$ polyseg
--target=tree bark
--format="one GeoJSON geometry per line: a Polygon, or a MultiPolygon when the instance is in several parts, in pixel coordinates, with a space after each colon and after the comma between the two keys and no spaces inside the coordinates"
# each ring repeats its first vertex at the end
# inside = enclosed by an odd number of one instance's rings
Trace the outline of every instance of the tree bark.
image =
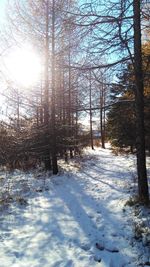
{"type": "Polygon", "coordinates": [[[90,102],[90,137],[91,143],[91,147],[94,151],[93,137],[93,130],[92,115],[92,91],[91,76],[91,69],[90,72],[90,89],[89,87],[90,91],[90,100],[89,98],[90,102]]]}
{"type": "Polygon", "coordinates": [[[105,90],[103,82],[103,75],[101,75],[102,79],[102,82],[100,90],[100,124],[101,138],[101,142],[102,148],[106,149],[105,148],[105,111],[103,107],[105,106],[105,90]]]}
{"type": "MultiPolygon", "coordinates": [[[[70,52],[71,47],[70,32],[70,26],[69,28],[69,49],[68,53],[69,63],[68,61],[69,65],[69,74],[68,72],[69,78],[68,76],[69,82],[68,80],[69,84],[69,104],[68,102],[69,106],[69,137],[71,141],[72,135],[72,125],[71,114],[72,116],[71,111],[72,99],[71,95],[72,91],[71,86],[71,66],[70,68],[71,64],[71,50],[70,52]]],[[[70,147],[70,158],[73,158],[73,154],[72,147],[70,147]]]]}
{"type": "Polygon", "coordinates": [[[144,94],[143,73],[142,66],[141,33],[141,28],[140,7],[140,0],[133,0],[134,25],[134,60],[135,82],[135,93],[136,111],[137,141],[136,139],[137,159],[137,163],[138,183],[139,197],[140,201],[144,204],[148,204],[149,202],[148,183],[147,178],[146,165],[145,144],[144,118],[144,94]]]}
{"type": "MultiPolygon", "coordinates": [[[[50,121],[49,114],[49,59],[48,61],[49,57],[49,0],[47,0],[46,5],[46,30],[45,47],[45,82],[44,99],[44,124],[48,129],[48,133],[49,131],[49,125],[50,121]]],[[[46,170],[51,170],[51,156],[50,149],[47,154],[44,162],[46,170]]]]}
{"type": "Polygon", "coordinates": [[[19,90],[17,90],[17,129],[18,135],[20,132],[20,103],[19,90]]]}
{"type": "Polygon", "coordinates": [[[53,0],[52,3],[52,71],[51,69],[52,77],[52,164],[53,174],[57,174],[58,172],[57,157],[56,140],[56,125],[55,102],[55,0],[53,0]]]}

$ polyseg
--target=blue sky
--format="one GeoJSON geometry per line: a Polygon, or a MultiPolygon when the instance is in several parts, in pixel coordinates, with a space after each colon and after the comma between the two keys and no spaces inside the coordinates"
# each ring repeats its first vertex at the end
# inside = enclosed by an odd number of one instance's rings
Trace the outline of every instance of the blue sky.
{"type": "Polygon", "coordinates": [[[5,6],[6,0],[0,0],[0,7],[1,7],[5,6]]]}
{"type": "Polygon", "coordinates": [[[0,0],[0,22],[1,24],[3,20],[5,15],[5,9],[7,1],[8,0],[0,0]]]}

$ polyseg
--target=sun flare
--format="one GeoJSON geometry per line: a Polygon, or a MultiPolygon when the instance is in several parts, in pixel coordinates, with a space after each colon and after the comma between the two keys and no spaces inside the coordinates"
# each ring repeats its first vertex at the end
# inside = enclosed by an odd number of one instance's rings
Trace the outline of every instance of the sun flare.
{"type": "Polygon", "coordinates": [[[18,85],[20,86],[27,87],[34,86],[34,84],[36,84],[40,78],[41,66],[41,64],[39,56],[35,53],[33,49],[29,49],[28,47],[24,47],[16,49],[10,53],[7,59],[7,68],[12,81],[18,85]]]}

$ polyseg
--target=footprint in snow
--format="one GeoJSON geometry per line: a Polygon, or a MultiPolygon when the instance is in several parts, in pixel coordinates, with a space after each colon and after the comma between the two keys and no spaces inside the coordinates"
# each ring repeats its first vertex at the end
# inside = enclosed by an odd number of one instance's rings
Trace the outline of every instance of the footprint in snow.
{"type": "Polygon", "coordinates": [[[97,243],[95,244],[97,249],[101,250],[101,251],[105,249],[104,244],[102,243],[97,243]]]}
{"type": "Polygon", "coordinates": [[[114,232],[110,235],[113,237],[118,237],[118,234],[114,232]]]}
{"type": "Polygon", "coordinates": [[[81,249],[85,250],[86,251],[90,250],[91,248],[90,244],[86,243],[82,243],[81,245],[81,249]]]}
{"type": "Polygon", "coordinates": [[[94,261],[99,262],[101,262],[101,257],[97,255],[94,256],[94,261]]]}
{"type": "Polygon", "coordinates": [[[100,214],[101,214],[101,211],[98,210],[97,213],[100,214]]]}
{"type": "Polygon", "coordinates": [[[117,247],[113,246],[111,246],[107,245],[106,247],[105,245],[105,250],[109,251],[107,252],[115,253],[119,253],[119,249],[117,247]]]}
{"type": "Polygon", "coordinates": [[[100,243],[97,243],[95,244],[96,248],[102,251],[103,250],[107,250],[109,252],[114,253],[118,253],[119,252],[118,248],[117,248],[114,246],[107,246],[109,245],[105,246],[103,245],[105,244],[98,242],[100,243]]]}
{"type": "Polygon", "coordinates": [[[69,267],[74,266],[73,263],[72,259],[71,261],[70,259],[65,265],[64,267],[69,267]]]}
{"type": "Polygon", "coordinates": [[[94,215],[92,214],[88,214],[88,217],[92,219],[94,218],[94,215]]]}
{"type": "Polygon", "coordinates": [[[22,252],[18,252],[16,251],[12,253],[14,254],[16,258],[20,258],[23,257],[24,254],[22,252]]]}

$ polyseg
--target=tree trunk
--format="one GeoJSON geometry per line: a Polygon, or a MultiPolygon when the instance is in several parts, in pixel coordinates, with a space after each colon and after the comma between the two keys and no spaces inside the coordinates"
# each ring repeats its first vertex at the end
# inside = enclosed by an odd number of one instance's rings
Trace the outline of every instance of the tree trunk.
{"type": "Polygon", "coordinates": [[[103,110],[104,109],[100,108],[100,125],[101,139],[101,144],[102,148],[106,149],[105,148],[105,144],[104,133],[103,117],[103,110]]]}
{"type": "MultiPolygon", "coordinates": [[[[72,137],[72,125],[71,114],[71,110],[72,100],[71,95],[72,91],[71,86],[71,66],[70,68],[71,64],[71,55],[70,48],[71,44],[70,39],[70,27],[69,30],[69,49],[68,53],[69,61],[69,78],[68,76],[69,82],[68,80],[69,84],[69,138],[71,141],[72,137]]],[[[73,158],[73,151],[71,146],[70,149],[70,158],[73,158]]],[[[72,147],[72,144],[71,145],[72,147]]]]}
{"type": "Polygon", "coordinates": [[[49,64],[48,60],[49,56],[49,0],[47,0],[46,5],[46,30],[45,47],[45,82],[44,99],[44,123],[47,127],[49,123],[49,64]]]}
{"type": "Polygon", "coordinates": [[[17,90],[17,129],[18,135],[20,132],[20,103],[19,90],[17,90]]]}
{"type": "Polygon", "coordinates": [[[94,151],[93,137],[93,131],[92,116],[92,91],[91,76],[91,70],[90,72],[90,89],[89,87],[90,91],[90,100],[89,98],[90,102],[90,135],[91,147],[94,151]]]}
{"type": "Polygon", "coordinates": [[[138,183],[139,197],[140,201],[144,204],[148,204],[149,200],[148,185],[146,167],[145,143],[144,121],[144,98],[143,93],[144,89],[143,80],[142,61],[141,42],[141,30],[140,9],[140,0],[133,0],[134,23],[134,60],[135,82],[135,94],[136,112],[137,138],[136,142],[137,154],[137,163],[138,183]]]}
{"type": "Polygon", "coordinates": [[[50,155],[48,150],[48,155],[46,159],[45,157],[44,163],[46,171],[47,170],[51,170],[52,169],[50,155]]]}
{"type": "Polygon", "coordinates": [[[101,142],[102,148],[106,149],[105,148],[105,110],[103,108],[105,104],[105,94],[104,90],[105,90],[103,82],[103,75],[101,75],[102,79],[102,84],[100,90],[100,124],[101,138],[101,142]]]}
{"type": "MultiPolygon", "coordinates": [[[[45,48],[45,80],[44,97],[44,124],[48,130],[49,133],[49,130],[49,96],[49,60],[48,62],[49,56],[49,1],[47,0],[46,5],[46,31],[45,48]]],[[[51,170],[50,150],[49,150],[44,162],[46,170],[51,170]]],[[[45,153],[47,154],[46,151],[45,153]]]]}
{"type": "Polygon", "coordinates": [[[52,73],[51,71],[52,75],[52,162],[53,174],[57,174],[58,172],[57,157],[56,140],[56,122],[55,115],[56,117],[55,110],[55,0],[53,0],[52,5],[52,73]]]}

